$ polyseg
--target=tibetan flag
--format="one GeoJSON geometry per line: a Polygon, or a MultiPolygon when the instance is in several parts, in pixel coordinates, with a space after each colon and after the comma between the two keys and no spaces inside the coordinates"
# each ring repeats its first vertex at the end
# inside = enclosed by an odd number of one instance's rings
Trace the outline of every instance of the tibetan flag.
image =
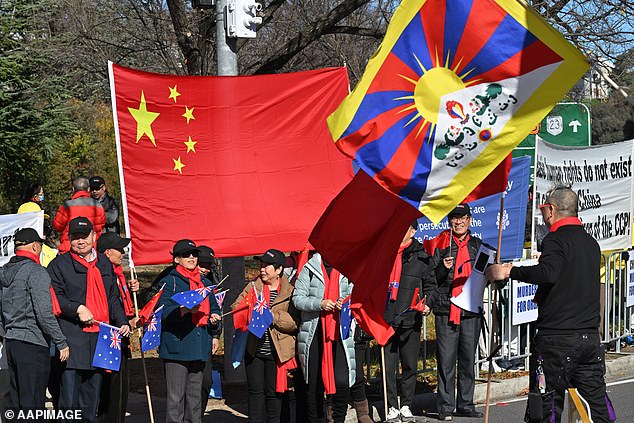
{"type": "Polygon", "coordinates": [[[160,289],[145,305],[139,312],[140,321],[144,324],[150,319],[155,307],[159,300],[163,292],[164,284],[160,289]]]}
{"type": "Polygon", "coordinates": [[[99,323],[100,328],[98,338],[91,366],[119,372],[121,361],[121,335],[118,328],[103,323],[99,323]]]}
{"type": "Polygon", "coordinates": [[[215,286],[204,286],[206,287],[180,292],[175,294],[170,298],[180,305],[186,308],[191,309],[200,304],[213,290],[215,286]]]}
{"type": "Polygon", "coordinates": [[[328,125],[338,148],[358,163],[359,167],[381,185],[415,207],[436,224],[482,182],[542,119],[588,69],[587,61],[581,53],[526,5],[516,0],[403,0],[393,15],[382,44],[370,60],[357,86],[328,119],[328,125]]]}
{"type": "Polygon", "coordinates": [[[344,300],[342,307],[340,311],[340,323],[341,335],[342,339],[346,339],[350,336],[350,332],[352,320],[352,316],[350,306],[350,296],[344,300]]]}
{"type": "Polygon", "coordinates": [[[109,63],[111,91],[125,220],[132,241],[130,253],[137,265],[164,263],[173,260],[169,253],[175,239],[188,238],[199,244],[212,242],[218,257],[246,256],[260,253],[273,245],[283,251],[299,250],[305,245],[310,231],[330,201],[353,176],[351,160],[340,153],[332,141],[326,121],[350,90],[346,68],[332,68],[285,74],[228,77],[163,75],[139,71],[109,63]]]}
{"type": "Polygon", "coordinates": [[[273,322],[273,316],[262,291],[262,293],[256,295],[256,300],[251,315],[251,319],[248,328],[248,330],[258,338],[261,338],[273,322]]]}
{"type": "Polygon", "coordinates": [[[145,323],[143,329],[143,336],[141,342],[141,348],[143,352],[146,352],[153,349],[158,347],[160,344],[162,321],[162,315],[163,305],[154,312],[148,322],[145,323]]]}

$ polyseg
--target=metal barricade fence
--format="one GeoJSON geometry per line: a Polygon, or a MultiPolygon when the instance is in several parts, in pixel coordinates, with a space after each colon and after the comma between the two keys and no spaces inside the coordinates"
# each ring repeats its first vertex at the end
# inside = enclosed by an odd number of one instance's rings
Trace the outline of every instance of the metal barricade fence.
{"type": "Polygon", "coordinates": [[[616,352],[621,354],[621,342],[625,339],[632,335],[632,331],[634,324],[632,317],[634,310],[634,306],[627,307],[628,283],[630,277],[628,273],[627,262],[632,251],[621,251],[613,252],[603,257],[604,267],[605,267],[603,309],[602,336],[602,342],[609,345],[613,344],[616,352]]]}

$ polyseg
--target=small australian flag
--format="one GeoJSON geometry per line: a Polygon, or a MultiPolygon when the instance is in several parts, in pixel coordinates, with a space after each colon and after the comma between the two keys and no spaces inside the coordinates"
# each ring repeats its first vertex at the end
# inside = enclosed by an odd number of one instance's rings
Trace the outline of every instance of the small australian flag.
{"type": "Polygon", "coordinates": [[[143,353],[153,349],[158,347],[160,343],[161,333],[161,322],[163,306],[161,306],[152,314],[149,321],[144,324],[144,331],[143,336],[141,342],[141,346],[143,353]]]}
{"type": "Polygon", "coordinates": [[[220,292],[214,294],[215,296],[216,301],[220,309],[222,310],[223,305],[226,294],[227,290],[220,292]]]}
{"type": "Polygon", "coordinates": [[[273,316],[271,311],[268,306],[267,302],[264,298],[264,294],[261,293],[256,295],[256,302],[254,305],[248,329],[253,334],[260,339],[273,322],[273,316]]]}
{"type": "Polygon", "coordinates": [[[97,343],[93,359],[92,366],[119,372],[121,360],[121,335],[118,328],[102,323],[100,323],[100,329],[97,343]]]}
{"type": "Polygon", "coordinates": [[[352,317],[351,315],[350,304],[351,302],[349,298],[343,302],[342,307],[340,313],[340,317],[341,335],[342,339],[346,339],[349,337],[350,333],[352,317]]]}
{"type": "Polygon", "coordinates": [[[206,286],[206,287],[180,292],[175,294],[171,297],[175,302],[184,307],[191,309],[200,304],[213,290],[215,286],[206,286]]]}

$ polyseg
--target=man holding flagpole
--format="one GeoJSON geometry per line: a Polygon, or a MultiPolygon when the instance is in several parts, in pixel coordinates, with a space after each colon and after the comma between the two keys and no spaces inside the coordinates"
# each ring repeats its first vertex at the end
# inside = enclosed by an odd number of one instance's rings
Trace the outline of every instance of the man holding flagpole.
{"type": "Polygon", "coordinates": [[[111,263],[107,257],[95,250],[96,235],[90,220],[84,217],[76,217],[69,222],[70,251],[55,258],[48,266],[53,288],[58,299],[61,311],[59,324],[72,352],[62,373],[60,387],[60,395],[58,407],[62,409],[81,409],[83,421],[94,422],[101,388],[102,373],[92,365],[99,332],[99,323],[113,324],[120,328],[119,335],[128,336],[130,329],[121,301],[115,274],[111,263]]]}

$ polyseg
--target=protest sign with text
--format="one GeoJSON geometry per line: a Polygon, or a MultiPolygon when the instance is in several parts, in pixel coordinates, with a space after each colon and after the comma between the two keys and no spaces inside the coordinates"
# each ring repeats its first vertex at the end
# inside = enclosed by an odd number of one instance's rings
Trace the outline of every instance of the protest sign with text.
{"type": "MultiPolygon", "coordinates": [[[[539,140],[536,147],[535,174],[535,207],[545,202],[548,191],[558,185],[570,186],[579,196],[579,217],[588,233],[598,241],[602,251],[631,247],[632,237],[632,197],[633,189],[632,166],[632,156],[634,140],[605,145],[585,147],[565,147],[552,144],[539,140]]],[[[538,249],[541,241],[547,232],[539,212],[535,209],[533,227],[533,250],[538,249]]]]}
{"type": "Polygon", "coordinates": [[[42,211],[17,214],[12,214],[0,215],[0,266],[6,264],[14,254],[13,236],[16,230],[24,228],[32,228],[36,230],[41,238],[43,235],[44,214],[42,211]]]}

